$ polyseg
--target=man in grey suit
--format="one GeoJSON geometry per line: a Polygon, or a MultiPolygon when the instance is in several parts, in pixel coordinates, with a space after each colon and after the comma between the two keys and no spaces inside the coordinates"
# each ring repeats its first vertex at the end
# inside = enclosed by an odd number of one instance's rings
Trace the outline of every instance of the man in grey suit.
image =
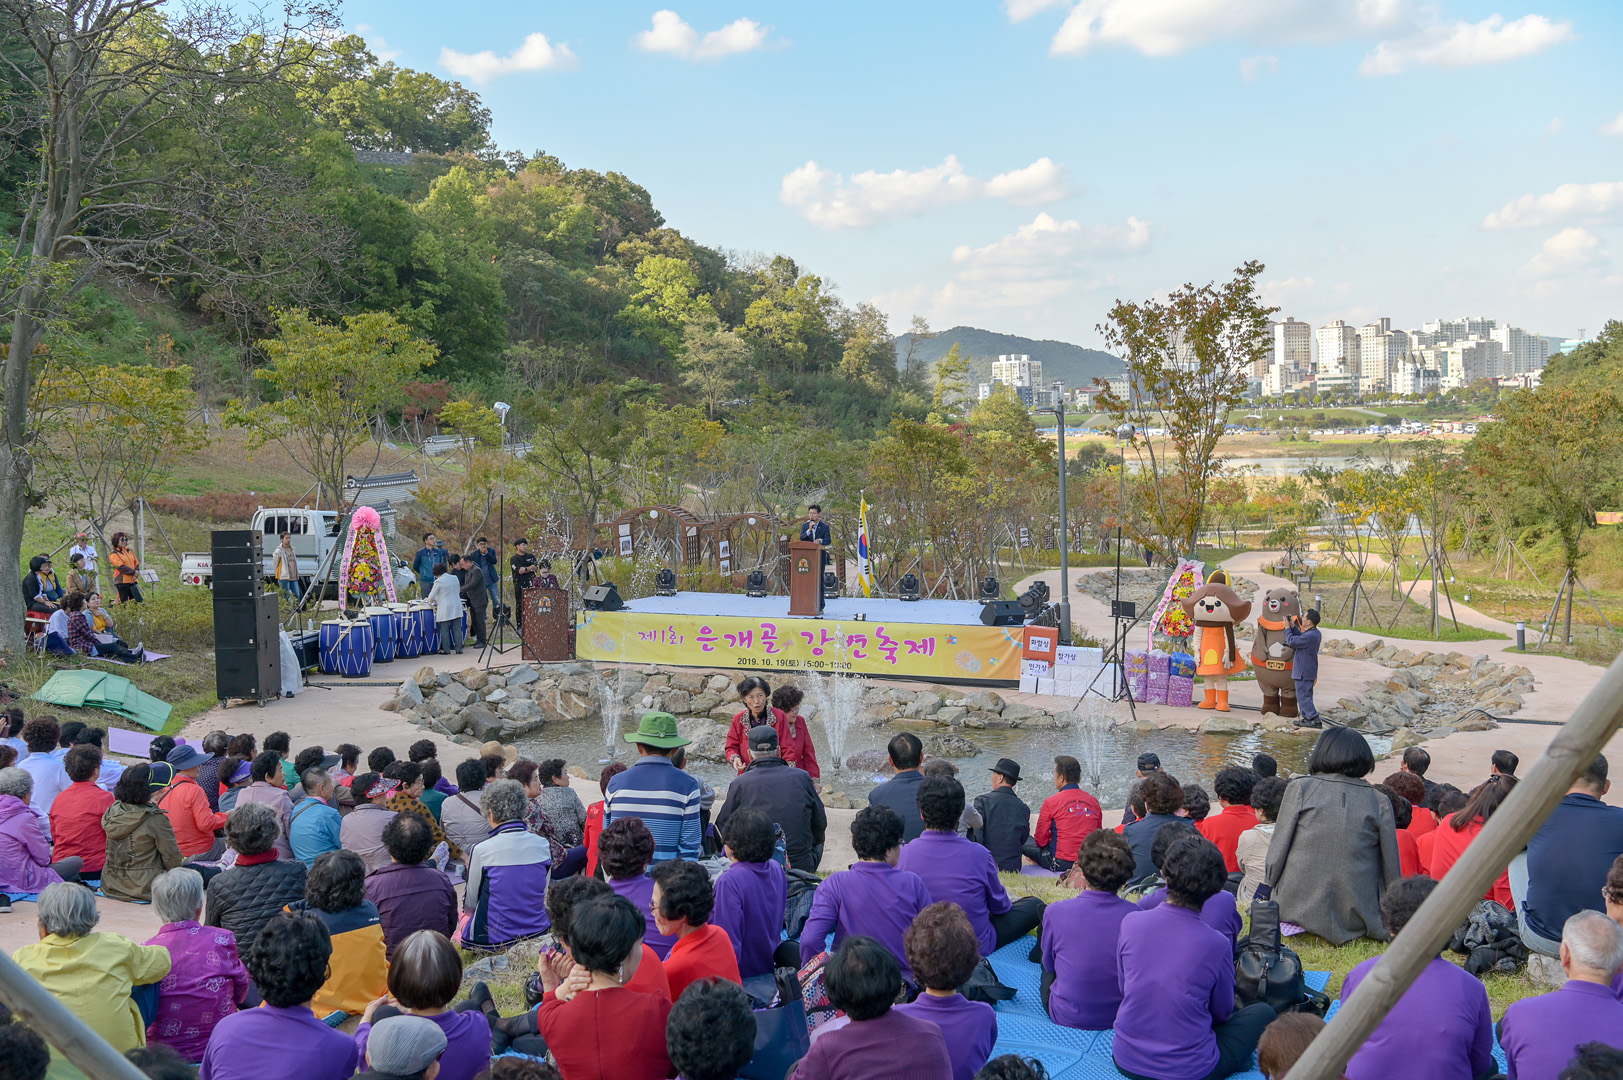
{"type": "Polygon", "coordinates": [[[870,790],[869,806],[884,805],[895,811],[904,823],[903,843],[916,839],[924,830],[924,824],[917,805],[917,791],[924,778],[920,770],[923,754],[922,743],[916,735],[904,732],[893,737],[887,748],[890,761],[897,773],[894,777],[870,790]]]}

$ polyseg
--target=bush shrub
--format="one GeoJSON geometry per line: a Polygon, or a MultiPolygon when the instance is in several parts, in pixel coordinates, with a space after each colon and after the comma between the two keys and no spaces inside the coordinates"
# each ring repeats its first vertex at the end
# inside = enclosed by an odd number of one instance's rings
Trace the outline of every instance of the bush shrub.
{"type": "Polygon", "coordinates": [[[141,640],[154,651],[171,653],[212,650],[214,643],[214,632],[212,592],[204,588],[190,587],[168,582],[155,586],[143,586],[144,603],[109,604],[119,636],[132,645],[141,640]]]}
{"type": "Polygon", "coordinates": [[[192,520],[216,523],[246,525],[261,506],[274,507],[294,506],[302,496],[299,492],[254,493],[218,491],[189,496],[165,495],[151,498],[147,503],[158,512],[192,520]]]}

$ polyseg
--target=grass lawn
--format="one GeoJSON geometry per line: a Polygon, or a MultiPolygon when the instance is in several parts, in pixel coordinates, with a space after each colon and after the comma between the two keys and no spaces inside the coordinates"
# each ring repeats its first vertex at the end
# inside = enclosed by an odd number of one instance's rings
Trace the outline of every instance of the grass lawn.
{"type": "MultiPolygon", "coordinates": [[[[214,655],[211,651],[179,652],[167,659],[146,665],[119,665],[82,658],[71,659],[53,656],[25,655],[14,658],[5,671],[4,679],[23,693],[25,700],[20,703],[29,714],[48,709],[61,720],[76,719],[96,727],[119,727],[137,731],[144,730],[127,718],[98,709],[55,707],[27,700],[59,669],[89,668],[121,676],[146,693],[171,704],[172,712],[165,727],[151,734],[175,734],[192,718],[217,704],[214,655]]],[[[152,645],[156,651],[165,651],[156,644],[152,645]]]]}
{"type": "MultiPolygon", "coordinates": [[[[1402,584],[1398,595],[1393,597],[1389,579],[1380,579],[1377,571],[1366,573],[1359,592],[1356,624],[1352,620],[1352,573],[1343,567],[1321,565],[1303,596],[1304,606],[1317,604],[1322,615],[1321,630],[1357,630],[1378,634],[1386,638],[1458,642],[1507,639],[1505,635],[1460,622],[1457,628],[1448,615],[1448,599],[1445,594],[1439,597],[1441,619],[1439,632],[1431,630],[1429,605],[1406,596],[1407,583],[1402,584]]],[[[1457,584],[1451,588],[1457,600],[1464,604],[1465,587],[1457,584]]]]}

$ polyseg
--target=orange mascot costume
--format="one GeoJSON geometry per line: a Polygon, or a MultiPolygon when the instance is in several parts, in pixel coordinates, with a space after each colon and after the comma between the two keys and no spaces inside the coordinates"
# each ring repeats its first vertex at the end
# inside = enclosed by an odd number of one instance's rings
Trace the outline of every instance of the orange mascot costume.
{"type": "Polygon", "coordinates": [[[1228,573],[1215,569],[1203,585],[1181,603],[1198,631],[1196,673],[1204,679],[1205,696],[1197,708],[1230,711],[1227,678],[1247,670],[1247,659],[1238,652],[1234,629],[1248,617],[1253,605],[1239,596],[1231,587],[1228,573]]]}

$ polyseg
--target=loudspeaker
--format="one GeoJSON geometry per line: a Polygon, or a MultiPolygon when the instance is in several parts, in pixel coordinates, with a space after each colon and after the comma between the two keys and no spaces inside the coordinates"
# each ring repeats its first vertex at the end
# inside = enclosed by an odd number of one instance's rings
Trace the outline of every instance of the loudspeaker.
{"type": "Polygon", "coordinates": [[[250,578],[223,578],[216,576],[212,582],[212,591],[215,599],[248,600],[263,594],[263,583],[257,576],[250,578]]]}
{"type": "Polygon", "coordinates": [[[278,603],[275,594],[260,594],[238,599],[216,594],[214,600],[217,697],[222,701],[232,698],[253,698],[261,701],[280,693],[280,648],[278,603]]]}
{"type": "Polygon", "coordinates": [[[247,563],[262,564],[262,532],[258,530],[216,530],[211,533],[211,557],[217,573],[220,566],[247,563]]]}
{"type": "Polygon", "coordinates": [[[589,587],[583,591],[583,606],[588,610],[617,611],[623,608],[624,604],[614,583],[605,583],[600,585],[589,587]]]}
{"type": "Polygon", "coordinates": [[[1002,626],[1021,625],[1024,621],[1024,615],[1020,602],[1011,600],[995,600],[984,603],[980,618],[983,623],[990,626],[1002,626]]]}

